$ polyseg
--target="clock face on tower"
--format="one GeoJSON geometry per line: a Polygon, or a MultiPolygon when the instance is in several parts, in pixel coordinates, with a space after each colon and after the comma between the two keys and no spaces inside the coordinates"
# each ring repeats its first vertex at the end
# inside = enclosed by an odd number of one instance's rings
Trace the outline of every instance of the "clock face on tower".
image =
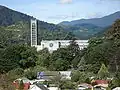
{"type": "Polygon", "coordinates": [[[50,43],[49,46],[52,47],[53,47],[53,43],[50,43]]]}

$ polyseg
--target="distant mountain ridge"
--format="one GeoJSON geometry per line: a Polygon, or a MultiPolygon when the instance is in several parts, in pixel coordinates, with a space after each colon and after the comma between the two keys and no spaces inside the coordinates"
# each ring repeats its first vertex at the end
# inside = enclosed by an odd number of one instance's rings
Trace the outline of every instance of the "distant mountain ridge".
{"type": "MultiPolygon", "coordinates": [[[[41,21],[37,19],[38,23],[38,38],[39,42],[43,39],[51,40],[66,39],[71,39],[73,37],[77,37],[79,39],[88,39],[94,36],[100,34],[98,33],[102,34],[107,25],[108,28],[115,20],[116,19],[120,18],[120,11],[119,11],[115,13],[104,17],[103,18],[85,19],[77,20],[69,22],[61,22],[61,23],[56,25],[56,24],[49,23],[42,21],[41,21]],[[101,31],[102,33],[100,33],[101,31]]],[[[11,29],[17,30],[16,32],[24,39],[27,39],[25,40],[30,41],[30,20],[34,18],[33,16],[30,16],[26,14],[16,11],[0,5],[0,27],[3,27],[8,30],[13,30],[11,29]],[[20,33],[17,32],[17,31],[22,31],[20,33]],[[24,26],[23,27],[23,28],[20,27],[24,26]]]]}
{"type": "Polygon", "coordinates": [[[6,26],[14,24],[18,21],[28,21],[34,17],[32,17],[27,15],[19,12],[17,11],[15,11],[4,6],[1,6],[0,4],[0,26],[6,26]]]}
{"type": "MultiPolygon", "coordinates": [[[[0,4],[0,26],[7,26],[17,23],[15,22],[20,22],[20,21],[24,22],[28,22],[29,23],[31,19],[35,18],[32,16],[30,16],[26,14],[16,11],[15,11],[4,6],[1,6],[0,4]]],[[[42,21],[41,21],[37,19],[38,23],[38,27],[42,29],[52,30],[61,29],[61,27],[54,24],[49,23],[42,21]]]]}
{"type": "Polygon", "coordinates": [[[84,19],[69,21],[71,22],[65,21],[64,21],[58,24],[58,25],[62,27],[66,30],[72,31],[73,33],[74,34],[81,39],[88,39],[95,36],[102,36],[102,35],[107,29],[107,27],[110,27],[114,22],[115,21],[117,20],[115,19],[120,19],[120,11],[119,11],[117,12],[116,12],[107,16],[105,16],[101,18],[84,19]]]}
{"type": "Polygon", "coordinates": [[[112,25],[112,24],[116,19],[120,19],[120,11],[116,12],[107,16],[105,16],[101,18],[85,19],[75,20],[68,22],[69,21],[64,21],[58,24],[61,25],[69,25],[82,24],[84,23],[91,24],[101,27],[106,27],[112,25]]]}
{"type": "MultiPolygon", "coordinates": [[[[1,28],[0,28],[0,32],[1,30],[6,31],[4,30],[9,31],[10,31],[14,34],[13,37],[15,39],[14,41],[25,43],[29,44],[30,46],[30,20],[34,18],[34,17],[28,15],[14,10],[8,8],[4,6],[1,6],[0,4],[0,27],[3,27],[1,28]]],[[[73,35],[67,31],[65,31],[62,27],[51,23],[46,23],[48,22],[41,21],[37,19],[38,33],[37,32],[38,36],[38,44],[40,44],[41,40],[57,40],[70,39],[74,37],[74,35],[73,35]]]]}

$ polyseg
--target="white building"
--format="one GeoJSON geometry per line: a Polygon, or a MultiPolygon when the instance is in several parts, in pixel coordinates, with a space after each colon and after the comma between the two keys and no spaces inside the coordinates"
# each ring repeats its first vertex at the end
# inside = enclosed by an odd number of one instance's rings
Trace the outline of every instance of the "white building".
{"type": "Polygon", "coordinates": [[[66,80],[71,80],[71,73],[73,72],[69,71],[59,71],[61,76],[62,76],[62,77],[63,80],[68,79],[66,80]]]}
{"type": "MultiPolygon", "coordinates": [[[[37,45],[35,46],[37,49],[37,51],[41,50],[45,48],[48,48],[49,52],[52,52],[58,49],[59,48],[63,48],[71,44],[70,43],[71,40],[48,40],[50,41],[46,40],[42,40],[41,43],[41,45],[37,45]]],[[[88,40],[78,40],[74,41],[79,45],[80,50],[82,50],[82,49],[87,47],[88,45],[88,40]]]]}
{"type": "Polygon", "coordinates": [[[37,84],[30,85],[30,89],[28,90],[50,90],[42,84],[36,83],[37,84]]]}
{"type": "MultiPolygon", "coordinates": [[[[52,52],[58,49],[59,48],[63,48],[71,44],[70,43],[71,40],[43,40],[41,41],[41,45],[37,45],[37,21],[35,20],[31,20],[31,46],[35,46],[37,49],[37,51],[41,50],[45,48],[48,48],[49,52],[52,52]]],[[[79,45],[80,50],[87,47],[88,45],[88,40],[78,40],[74,41],[79,45]]]]}
{"type": "Polygon", "coordinates": [[[36,19],[32,19],[34,20],[31,20],[31,46],[37,46],[37,23],[36,19]]]}

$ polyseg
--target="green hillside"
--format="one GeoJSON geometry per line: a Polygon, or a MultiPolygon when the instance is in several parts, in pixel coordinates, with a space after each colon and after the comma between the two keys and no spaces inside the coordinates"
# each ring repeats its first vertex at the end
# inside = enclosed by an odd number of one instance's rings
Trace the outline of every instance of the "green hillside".
{"type": "MultiPolygon", "coordinates": [[[[12,25],[8,26],[1,26],[1,29],[0,30],[4,30],[12,33],[14,35],[11,37],[17,39],[17,42],[29,44],[30,46],[30,23],[19,21],[21,22],[18,22],[12,25]]],[[[56,40],[71,39],[75,37],[71,32],[69,32],[63,31],[62,29],[52,30],[50,30],[43,28],[42,29],[38,27],[38,44],[40,44],[41,40],[56,40]]]]}
{"type": "MultiPolygon", "coordinates": [[[[18,40],[16,41],[22,43],[30,44],[30,20],[34,18],[33,17],[19,12],[0,5],[0,27],[3,27],[0,29],[5,30],[7,30],[11,32],[12,32],[14,38],[18,40]]],[[[40,44],[40,41],[46,39],[44,40],[48,40],[52,39],[50,40],[54,39],[52,40],[61,39],[71,39],[75,37],[71,32],[66,31],[65,32],[63,28],[57,25],[49,23],[43,21],[37,20],[38,30],[38,44],[40,44]]]]}
{"type": "Polygon", "coordinates": [[[87,66],[89,67],[88,72],[89,70],[92,71],[97,72],[101,66],[102,63],[104,63],[108,68],[110,72],[116,72],[120,71],[120,59],[119,55],[120,51],[120,21],[119,19],[111,26],[112,27],[108,29],[104,36],[97,38],[93,38],[89,40],[89,45],[85,54],[83,57],[84,57],[83,61],[82,62],[81,60],[79,65],[81,65],[83,62],[85,65],[86,66],[82,65],[85,66],[81,68],[81,66],[78,68],[80,69],[87,68],[87,66]],[[92,65],[91,67],[89,66],[92,65]]]}
{"type": "Polygon", "coordinates": [[[107,27],[113,24],[113,23],[116,19],[120,19],[120,11],[118,11],[114,13],[100,18],[84,19],[81,19],[75,20],[68,22],[69,21],[64,21],[58,24],[62,25],[60,24],[65,25],[70,25],[83,24],[92,24],[96,26],[103,27],[107,27]]]}
{"type": "Polygon", "coordinates": [[[58,25],[63,27],[64,29],[68,31],[72,31],[75,36],[79,37],[81,39],[88,39],[97,35],[99,36],[105,32],[107,27],[110,27],[116,19],[120,19],[120,11],[116,12],[112,14],[105,16],[101,18],[84,19],[69,21],[71,22],[65,21],[64,21],[58,24],[58,25]]]}

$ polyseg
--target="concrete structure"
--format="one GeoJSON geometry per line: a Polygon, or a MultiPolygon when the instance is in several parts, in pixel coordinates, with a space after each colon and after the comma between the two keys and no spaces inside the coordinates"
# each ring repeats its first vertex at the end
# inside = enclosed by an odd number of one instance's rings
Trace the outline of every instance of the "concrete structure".
{"type": "Polygon", "coordinates": [[[57,87],[48,87],[49,90],[61,90],[57,87]]]}
{"type": "MultiPolygon", "coordinates": [[[[37,46],[37,51],[41,50],[45,48],[48,48],[49,52],[52,52],[58,49],[59,48],[63,48],[68,46],[69,44],[70,46],[70,41],[72,40],[48,40],[50,41],[46,40],[42,40],[41,43],[41,45],[37,45],[36,48],[37,46]]],[[[80,50],[82,50],[82,49],[87,47],[88,45],[88,40],[78,40],[74,41],[79,45],[80,50]]]]}
{"type": "Polygon", "coordinates": [[[85,83],[80,84],[78,85],[78,89],[76,90],[87,90],[85,89],[89,90],[93,90],[93,89],[92,85],[85,83]]]}
{"type": "Polygon", "coordinates": [[[42,84],[36,83],[37,84],[30,85],[30,89],[28,90],[50,90],[42,84]]]}
{"type": "Polygon", "coordinates": [[[37,20],[36,19],[32,19],[31,22],[31,46],[37,46],[37,20]]]}
{"type": "MultiPolygon", "coordinates": [[[[70,43],[71,40],[43,40],[41,41],[41,45],[37,45],[37,21],[35,20],[31,20],[31,46],[35,46],[37,49],[37,51],[41,50],[45,48],[48,48],[49,52],[52,52],[58,49],[59,48],[63,48],[71,44],[70,43]]],[[[88,45],[88,40],[78,40],[74,41],[79,45],[80,50],[87,47],[88,45]]]]}
{"type": "Polygon", "coordinates": [[[114,90],[120,90],[120,87],[115,87],[117,88],[111,89],[114,90]]]}
{"type": "Polygon", "coordinates": [[[71,80],[71,71],[44,71],[42,72],[38,72],[37,75],[37,79],[41,81],[41,82],[44,81],[51,81],[51,78],[53,78],[60,75],[62,80],[63,78],[65,80],[66,79],[71,80]]]}
{"type": "Polygon", "coordinates": [[[68,79],[66,80],[71,80],[71,71],[59,71],[60,75],[61,75],[63,80],[68,79]]]}

